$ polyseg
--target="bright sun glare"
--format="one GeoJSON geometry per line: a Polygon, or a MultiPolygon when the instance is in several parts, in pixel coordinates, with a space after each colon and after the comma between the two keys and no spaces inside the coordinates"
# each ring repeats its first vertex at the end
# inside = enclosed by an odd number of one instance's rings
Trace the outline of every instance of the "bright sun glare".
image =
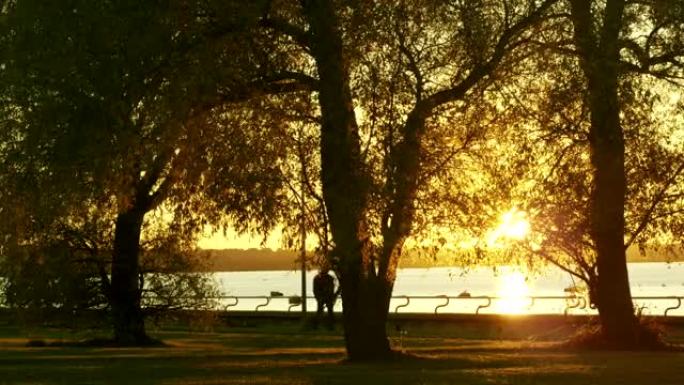
{"type": "Polygon", "coordinates": [[[499,240],[504,239],[522,240],[527,236],[530,230],[530,225],[526,217],[526,213],[515,208],[513,208],[503,214],[502,214],[498,225],[495,229],[491,231],[488,237],[488,242],[490,245],[496,245],[499,240]]]}
{"type": "Polygon", "coordinates": [[[530,291],[523,273],[519,271],[513,271],[505,273],[499,277],[499,284],[498,295],[501,299],[496,304],[497,311],[501,313],[510,314],[520,314],[525,312],[530,303],[528,296],[530,291]]]}
{"type": "Polygon", "coordinates": [[[512,209],[502,215],[501,223],[499,229],[503,236],[514,239],[522,239],[527,235],[530,229],[530,225],[526,218],[525,213],[516,209],[512,209]]]}

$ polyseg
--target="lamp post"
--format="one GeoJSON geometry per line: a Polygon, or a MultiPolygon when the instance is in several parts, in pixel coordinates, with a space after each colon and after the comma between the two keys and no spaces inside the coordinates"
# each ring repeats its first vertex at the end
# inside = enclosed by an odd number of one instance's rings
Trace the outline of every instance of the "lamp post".
{"type": "Polygon", "coordinates": [[[300,249],[301,272],[301,288],[302,310],[303,317],[307,312],[307,292],[306,263],[306,216],[305,183],[305,171],[306,173],[303,156],[302,158],[301,173],[301,178],[300,213],[301,217],[300,224],[300,243],[301,251],[300,249]]]}

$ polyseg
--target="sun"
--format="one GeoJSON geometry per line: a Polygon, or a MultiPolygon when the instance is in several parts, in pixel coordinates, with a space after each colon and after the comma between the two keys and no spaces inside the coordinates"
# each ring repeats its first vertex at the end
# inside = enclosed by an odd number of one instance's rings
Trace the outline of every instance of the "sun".
{"type": "Polygon", "coordinates": [[[519,240],[526,237],[530,230],[530,225],[526,217],[525,212],[513,208],[502,215],[500,224],[498,229],[501,235],[508,238],[519,240]]]}
{"type": "Polygon", "coordinates": [[[499,284],[498,295],[499,299],[496,304],[496,308],[499,313],[512,314],[520,314],[525,312],[530,303],[529,296],[530,290],[527,284],[525,276],[521,271],[512,271],[505,273],[499,277],[499,284]]]}
{"type": "Polygon", "coordinates": [[[500,241],[507,239],[512,240],[522,240],[526,238],[530,231],[530,224],[524,211],[521,211],[516,208],[512,208],[501,215],[498,226],[489,232],[487,239],[487,243],[491,246],[501,245],[500,241]]]}

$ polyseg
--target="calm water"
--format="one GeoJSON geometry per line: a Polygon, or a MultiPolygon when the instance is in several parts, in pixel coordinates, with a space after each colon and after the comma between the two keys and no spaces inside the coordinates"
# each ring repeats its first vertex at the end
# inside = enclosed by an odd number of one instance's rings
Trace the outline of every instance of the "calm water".
{"type": "MultiPolygon", "coordinates": [[[[565,300],[537,300],[532,304],[528,296],[566,296],[564,289],[573,285],[570,275],[552,267],[545,272],[527,276],[512,268],[475,268],[466,271],[453,267],[399,269],[393,296],[434,296],[443,295],[456,296],[465,291],[472,296],[497,296],[503,299],[493,301],[491,306],[482,309],[480,313],[562,313],[566,306],[565,300]]],[[[268,296],[272,290],[283,293],[286,298],[277,298],[259,310],[288,310],[288,296],[300,295],[301,271],[259,271],[255,272],[229,272],[215,273],[225,295],[244,296],[268,296]]],[[[633,263],[628,265],[633,296],[684,296],[684,262],[671,263],[633,263]]],[[[474,313],[478,306],[486,304],[486,299],[452,299],[448,306],[439,309],[439,313],[474,313]]],[[[436,306],[446,303],[444,299],[411,299],[409,306],[401,308],[399,312],[433,312],[436,306]]],[[[644,314],[662,314],[665,308],[677,305],[676,299],[663,300],[637,300],[637,306],[643,306],[644,314]]],[[[264,303],[265,299],[240,299],[237,305],[229,308],[233,310],[254,310],[257,305],[264,303]]],[[[308,296],[312,296],[311,282],[315,272],[309,271],[307,275],[308,296]]],[[[396,306],[406,303],[405,299],[392,299],[391,312],[396,306]]],[[[593,312],[588,309],[572,309],[570,313],[583,314],[593,312]]],[[[669,315],[684,315],[684,305],[681,309],[669,311],[669,315]]],[[[307,302],[309,311],[315,311],[315,301],[311,299],[307,302]]],[[[223,304],[235,302],[229,299],[223,304]]],[[[339,300],[336,306],[342,308],[339,300]]]]}

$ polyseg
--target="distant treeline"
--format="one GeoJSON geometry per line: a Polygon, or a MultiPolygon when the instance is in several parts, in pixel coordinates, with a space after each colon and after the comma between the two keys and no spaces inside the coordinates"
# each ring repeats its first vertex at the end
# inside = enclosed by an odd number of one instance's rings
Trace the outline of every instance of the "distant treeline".
{"type": "MultiPolygon", "coordinates": [[[[207,260],[207,266],[210,271],[253,271],[276,270],[299,270],[298,253],[293,251],[283,250],[261,249],[251,248],[253,249],[208,249],[199,251],[207,260]]],[[[684,254],[680,252],[650,249],[643,252],[634,247],[627,250],[627,257],[629,262],[663,262],[684,261],[684,254]]],[[[456,259],[442,256],[435,258],[409,250],[400,262],[400,267],[409,268],[452,266],[456,259]]]]}
{"type": "Polygon", "coordinates": [[[199,252],[207,257],[208,263],[207,265],[211,271],[249,271],[272,270],[293,270],[297,268],[297,260],[298,256],[296,252],[284,250],[258,249],[206,249],[199,252]]]}

